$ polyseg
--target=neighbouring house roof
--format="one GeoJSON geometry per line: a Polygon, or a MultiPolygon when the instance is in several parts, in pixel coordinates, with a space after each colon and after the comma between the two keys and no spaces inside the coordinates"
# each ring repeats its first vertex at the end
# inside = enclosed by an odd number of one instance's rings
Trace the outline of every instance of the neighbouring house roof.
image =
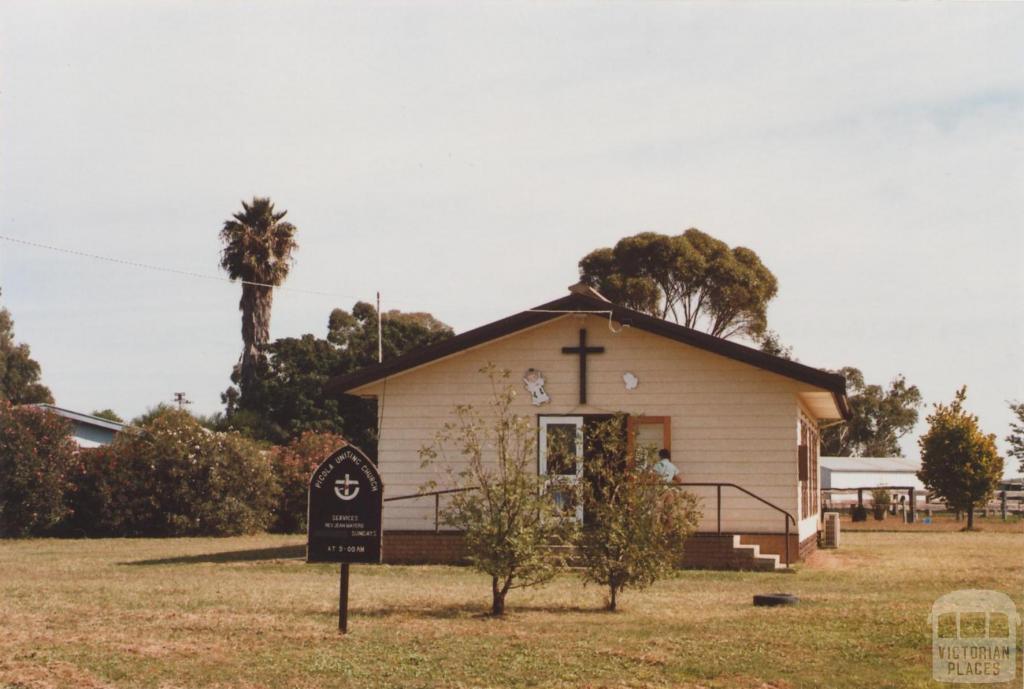
{"type": "Polygon", "coordinates": [[[44,403],[31,405],[46,410],[76,422],[116,432],[120,432],[129,426],[126,424],[120,423],[88,414],[81,413],[44,403]]]}
{"type": "Polygon", "coordinates": [[[594,290],[583,285],[573,285],[569,295],[460,334],[438,343],[411,351],[394,359],[333,378],[327,384],[326,391],[330,394],[346,393],[388,377],[441,359],[530,327],[561,317],[566,313],[591,312],[609,315],[614,321],[775,373],[832,392],[837,408],[846,420],[851,416],[844,377],[782,358],[770,355],[756,349],[611,303],[594,290]]]}
{"type": "Polygon", "coordinates": [[[821,456],[820,461],[821,468],[842,472],[865,473],[915,473],[921,468],[910,459],[899,457],[833,457],[821,456]]]}

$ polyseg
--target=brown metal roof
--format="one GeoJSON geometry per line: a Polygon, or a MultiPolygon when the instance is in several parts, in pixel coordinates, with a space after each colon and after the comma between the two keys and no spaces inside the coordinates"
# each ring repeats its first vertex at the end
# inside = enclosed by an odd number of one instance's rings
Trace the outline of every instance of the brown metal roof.
{"type": "Polygon", "coordinates": [[[411,351],[394,359],[333,378],[326,385],[327,394],[341,394],[396,374],[434,361],[561,316],[563,312],[595,311],[610,312],[616,322],[646,331],[830,391],[843,417],[849,419],[851,414],[846,394],[846,381],[843,376],[814,368],[690,328],[623,307],[575,291],[566,296],[480,327],[465,332],[438,343],[411,351]]]}

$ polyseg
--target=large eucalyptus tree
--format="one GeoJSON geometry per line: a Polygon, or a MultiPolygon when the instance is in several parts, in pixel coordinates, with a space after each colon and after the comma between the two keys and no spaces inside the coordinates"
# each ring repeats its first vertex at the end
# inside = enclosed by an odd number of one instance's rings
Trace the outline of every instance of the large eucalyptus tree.
{"type": "Polygon", "coordinates": [[[582,258],[579,267],[582,281],[597,289],[614,302],[662,318],[670,318],[688,327],[701,329],[717,337],[746,336],[759,341],[765,332],[767,323],[767,305],[777,292],[777,280],[753,250],[743,247],[730,248],[726,243],[696,229],[692,228],[679,235],[672,236],[649,232],[623,238],[613,247],[596,249],[582,258]]]}
{"type": "Polygon", "coordinates": [[[288,275],[292,262],[292,254],[298,246],[295,240],[296,226],[283,220],[288,211],[277,212],[272,201],[264,197],[255,197],[249,202],[242,201],[243,210],[224,223],[219,236],[224,244],[221,255],[221,266],[232,279],[242,282],[242,294],[239,306],[242,316],[242,328],[243,350],[239,361],[238,382],[242,392],[252,382],[264,348],[268,343],[274,287],[280,285],[288,275]]]}

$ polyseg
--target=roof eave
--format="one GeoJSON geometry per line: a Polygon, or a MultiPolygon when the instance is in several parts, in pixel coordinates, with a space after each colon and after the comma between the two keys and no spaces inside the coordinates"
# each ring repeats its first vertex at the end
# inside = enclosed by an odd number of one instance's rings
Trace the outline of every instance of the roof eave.
{"type": "Polygon", "coordinates": [[[329,394],[348,394],[390,376],[449,356],[498,338],[559,317],[559,311],[570,312],[588,311],[609,314],[617,322],[640,329],[818,387],[832,393],[843,419],[849,420],[851,412],[846,394],[846,381],[843,376],[811,367],[727,340],[578,293],[572,293],[564,297],[471,330],[430,346],[409,352],[388,362],[377,364],[331,379],[324,389],[329,394]]]}

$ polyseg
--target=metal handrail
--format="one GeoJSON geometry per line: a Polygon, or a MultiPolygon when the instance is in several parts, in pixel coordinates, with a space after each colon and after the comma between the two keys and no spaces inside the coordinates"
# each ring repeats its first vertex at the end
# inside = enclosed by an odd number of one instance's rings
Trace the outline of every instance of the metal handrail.
{"type": "MultiPolygon", "coordinates": [[[[797,523],[795,518],[787,511],[743,487],[733,483],[715,482],[683,482],[666,484],[674,488],[697,487],[716,487],[717,533],[722,534],[722,487],[734,488],[784,515],[785,555],[785,564],[788,569],[790,565],[790,522],[795,527],[797,523]]],[[[429,491],[386,498],[382,502],[399,501],[433,496],[435,504],[435,533],[439,533],[439,511],[441,495],[477,490],[477,486],[429,491]]]]}
{"type": "Polygon", "coordinates": [[[462,488],[445,489],[398,496],[383,499],[383,502],[397,501],[434,496],[434,509],[435,533],[439,533],[439,522],[440,500],[441,495],[464,492],[479,489],[475,487],[466,487],[462,488]]]}
{"type": "Polygon", "coordinates": [[[722,534],[722,488],[727,487],[736,489],[784,515],[784,539],[785,565],[788,569],[790,565],[790,522],[795,527],[797,523],[795,518],[787,511],[737,484],[721,482],[680,482],[668,485],[681,488],[690,487],[715,487],[717,496],[717,534],[722,534]]]}

